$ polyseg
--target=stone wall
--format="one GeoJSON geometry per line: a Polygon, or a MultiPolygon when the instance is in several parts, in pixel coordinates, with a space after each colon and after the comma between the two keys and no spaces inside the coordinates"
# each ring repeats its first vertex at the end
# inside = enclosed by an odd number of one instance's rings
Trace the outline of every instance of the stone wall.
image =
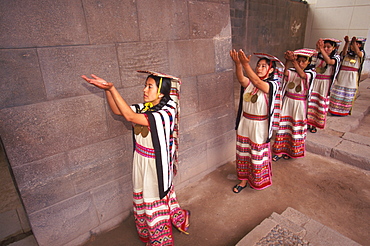
{"type": "Polygon", "coordinates": [[[232,35],[232,44],[234,49],[243,49],[246,53],[250,54],[254,52],[262,52],[271,54],[279,58],[284,62],[284,52],[287,50],[294,50],[303,47],[305,35],[306,21],[308,13],[308,5],[300,2],[287,0],[230,0],[231,9],[232,35]]]}
{"type": "MultiPolygon", "coordinates": [[[[230,14],[232,26],[232,45],[235,50],[243,49],[247,55],[256,52],[261,52],[270,54],[277,57],[284,63],[284,54],[286,50],[293,50],[303,48],[305,36],[306,23],[308,12],[308,5],[298,1],[284,0],[230,0],[230,14]]],[[[234,75],[235,86],[234,90],[236,104],[238,104],[240,85],[234,75]]],[[[252,56],[252,65],[257,61],[256,57],[252,56]]]]}
{"type": "Polygon", "coordinates": [[[15,186],[13,182],[11,170],[9,169],[9,165],[3,149],[3,146],[0,140],[0,245],[7,245],[12,242],[19,238],[22,238],[32,234],[30,226],[24,209],[15,186]]]}
{"type": "Polygon", "coordinates": [[[142,101],[142,90],[145,77],[135,72],[140,69],[148,69],[176,75],[182,79],[180,131],[180,170],[175,182],[177,188],[182,188],[235,157],[233,84],[232,65],[227,53],[231,45],[230,5],[228,1],[206,0],[201,1],[173,0],[130,1],[112,0],[103,1],[85,0],[64,1],[44,0],[0,1],[0,67],[1,87],[0,102],[0,134],[34,234],[40,246],[78,245],[87,240],[92,234],[113,228],[130,215],[132,205],[131,180],[132,145],[131,126],[120,117],[114,116],[106,104],[103,92],[89,85],[81,79],[79,75],[93,73],[114,83],[129,104],[142,101]]]}

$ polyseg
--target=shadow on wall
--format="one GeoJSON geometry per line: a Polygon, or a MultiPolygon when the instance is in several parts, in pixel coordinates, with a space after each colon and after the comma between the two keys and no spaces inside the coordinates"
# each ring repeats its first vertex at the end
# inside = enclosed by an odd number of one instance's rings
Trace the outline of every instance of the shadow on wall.
{"type": "Polygon", "coordinates": [[[9,164],[1,139],[0,140],[0,229],[0,245],[5,246],[23,239],[32,235],[33,235],[32,231],[21,200],[19,194],[17,187],[15,186],[14,177],[10,168],[9,164]]]}

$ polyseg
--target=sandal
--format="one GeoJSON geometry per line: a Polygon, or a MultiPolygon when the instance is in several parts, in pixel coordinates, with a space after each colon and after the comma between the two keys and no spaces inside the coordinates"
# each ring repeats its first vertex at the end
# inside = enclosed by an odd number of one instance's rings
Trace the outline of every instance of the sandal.
{"type": "Polygon", "coordinates": [[[285,154],[281,157],[283,157],[283,159],[287,160],[291,159],[291,157],[285,154]]]}
{"type": "Polygon", "coordinates": [[[189,225],[190,214],[191,214],[189,210],[185,210],[185,220],[180,227],[177,228],[179,231],[187,235],[190,233],[188,231],[187,233],[190,223],[189,225]]]}
{"type": "Polygon", "coordinates": [[[247,183],[244,187],[239,185],[238,183],[237,186],[236,184],[233,188],[233,191],[235,193],[240,193],[241,191],[242,190],[248,186],[248,185],[247,183]],[[237,191],[234,190],[235,188],[237,191]]]}
{"type": "Polygon", "coordinates": [[[272,158],[273,161],[276,162],[280,159],[282,158],[282,156],[274,155],[272,158]]]}
{"type": "Polygon", "coordinates": [[[309,127],[309,131],[312,133],[316,133],[317,132],[317,128],[313,126],[310,128],[309,127]]]}

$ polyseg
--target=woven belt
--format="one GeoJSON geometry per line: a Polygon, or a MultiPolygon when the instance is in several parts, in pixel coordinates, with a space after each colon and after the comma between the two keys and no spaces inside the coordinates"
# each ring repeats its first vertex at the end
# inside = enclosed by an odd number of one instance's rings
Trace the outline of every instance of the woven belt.
{"type": "Polygon", "coordinates": [[[261,121],[268,119],[268,115],[257,115],[249,114],[245,112],[243,112],[243,117],[248,118],[246,119],[261,121]]]}
{"type": "Polygon", "coordinates": [[[150,158],[155,158],[155,153],[154,149],[148,148],[141,145],[136,142],[135,147],[135,151],[139,154],[145,157],[150,158]]]}
{"type": "Polygon", "coordinates": [[[295,100],[306,100],[307,96],[306,98],[306,95],[298,94],[287,92],[286,95],[287,97],[295,100]]]}
{"type": "Polygon", "coordinates": [[[317,74],[316,77],[318,79],[331,79],[331,75],[327,75],[317,74]]]}
{"type": "Polygon", "coordinates": [[[358,71],[358,68],[356,68],[345,66],[342,65],[340,69],[340,70],[349,71],[358,71]]]}

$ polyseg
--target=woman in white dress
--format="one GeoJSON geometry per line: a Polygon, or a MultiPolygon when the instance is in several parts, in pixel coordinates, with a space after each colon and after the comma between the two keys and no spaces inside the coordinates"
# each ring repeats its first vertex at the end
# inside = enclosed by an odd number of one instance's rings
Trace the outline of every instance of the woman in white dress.
{"type": "Polygon", "coordinates": [[[350,115],[354,102],[357,93],[360,77],[361,71],[365,56],[364,45],[367,39],[353,37],[350,43],[348,35],[344,38],[345,40],[345,45],[341,54],[342,61],[340,69],[336,80],[335,81],[332,89],[330,98],[329,111],[332,115],[337,116],[345,116],[350,115]]]}
{"type": "Polygon", "coordinates": [[[233,187],[233,192],[238,193],[248,185],[252,188],[259,190],[264,189],[272,185],[272,179],[270,145],[270,140],[272,133],[272,120],[274,113],[274,102],[279,86],[279,80],[275,78],[276,62],[282,63],[275,57],[267,54],[259,53],[254,53],[259,58],[255,70],[251,69],[250,62],[251,55],[247,56],[243,51],[230,50],[230,55],[235,64],[237,78],[242,87],[241,96],[236,127],[237,132],[236,161],[237,174],[240,183],[233,187]],[[243,67],[246,74],[245,77],[243,73],[243,67]]]}
{"type": "Polygon", "coordinates": [[[150,74],[146,80],[143,92],[144,103],[134,105],[130,107],[121,96],[113,84],[92,74],[92,79],[82,76],[89,83],[105,90],[107,100],[113,113],[124,116],[127,121],[133,122],[135,141],[134,145],[135,149],[133,163],[133,194],[135,223],[140,239],[148,245],[173,245],[172,225],[182,232],[187,233],[189,225],[190,212],[179,207],[173,187],[173,178],[176,172],[178,139],[178,114],[179,110],[178,95],[181,81],[176,77],[151,71],[137,71],[150,74]]]}
{"type": "Polygon", "coordinates": [[[308,130],[313,133],[317,133],[317,129],[324,129],[326,122],[327,115],[329,103],[329,97],[331,88],[334,80],[339,70],[340,58],[337,52],[341,41],[335,39],[329,38],[325,38],[323,39],[319,39],[316,45],[316,49],[319,53],[315,65],[316,75],[315,79],[313,83],[312,90],[308,104],[308,113],[307,118],[308,130]]]}
{"type": "Polygon", "coordinates": [[[310,94],[312,83],[315,77],[315,73],[311,64],[312,56],[316,55],[317,51],[310,49],[301,49],[294,51],[287,51],[285,54],[286,61],[284,73],[284,81],[282,87],[282,102],[279,126],[278,130],[276,132],[275,139],[272,150],[275,154],[272,161],[276,161],[283,157],[285,159],[304,157],[305,153],[305,142],[307,131],[307,101],[310,94]],[[288,63],[292,63],[294,67],[288,69],[288,63]]]}

